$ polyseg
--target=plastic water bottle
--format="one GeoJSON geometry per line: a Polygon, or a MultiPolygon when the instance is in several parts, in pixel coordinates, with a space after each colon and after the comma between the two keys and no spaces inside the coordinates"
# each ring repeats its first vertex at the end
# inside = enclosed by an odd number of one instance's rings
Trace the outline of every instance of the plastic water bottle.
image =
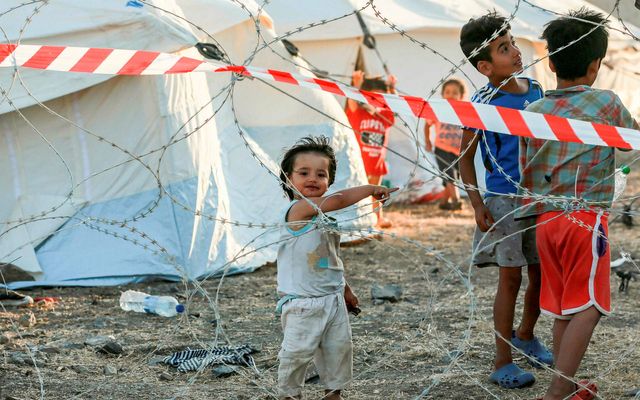
{"type": "Polygon", "coordinates": [[[180,304],[176,299],[170,296],[154,296],[141,292],[129,290],[121,294],[120,301],[120,305],[123,310],[155,314],[166,317],[173,317],[180,313],[184,312],[184,305],[180,304]]]}
{"type": "Polygon", "coordinates": [[[614,179],[615,177],[615,187],[614,192],[613,201],[616,201],[623,193],[626,187],[627,178],[630,171],[630,167],[626,165],[622,165],[615,170],[614,179]]]}

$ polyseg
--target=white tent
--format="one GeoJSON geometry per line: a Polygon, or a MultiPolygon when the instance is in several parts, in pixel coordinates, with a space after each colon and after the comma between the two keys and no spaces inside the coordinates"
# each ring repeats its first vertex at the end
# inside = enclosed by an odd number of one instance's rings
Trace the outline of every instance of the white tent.
{"type": "MultiPolygon", "coordinates": [[[[375,1],[369,6],[365,0],[330,0],[319,2],[288,0],[272,0],[265,8],[274,19],[278,32],[294,32],[288,38],[299,48],[302,56],[318,69],[329,72],[334,78],[348,83],[360,54],[367,72],[373,75],[384,75],[383,61],[398,79],[397,88],[402,92],[422,97],[439,96],[441,79],[447,77],[463,60],[464,56],[459,47],[459,32],[464,23],[493,9],[505,16],[516,13],[511,25],[526,64],[544,56],[547,52],[539,37],[545,23],[557,16],[542,9],[547,9],[560,13],[583,6],[596,8],[583,0],[534,0],[523,2],[512,0],[393,0],[375,1]],[[363,30],[353,10],[358,10],[370,34],[374,36],[381,60],[376,52],[363,44],[363,30]],[[296,28],[311,25],[315,26],[298,32],[296,28]]],[[[635,114],[640,115],[640,78],[626,70],[635,64],[624,59],[636,56],[635,42],[614,29],[625,30],[613,14],[608,61],[613,68],[604,66],[595,86],[614,90],[635,114]]],[[[413,160],[419,159],[414,139],[405,130],[404,134],[392,130],[389,146],[413,160]]],[[[391,179],[395,184],[402,184],[413,170],[413,164],[390,154],[389,158],[391,179]]],[[[487,80],[467,63],[458,70],[454,70],[453,75],[465,80],[471,92],[485,84],[487,80]]],[[[524,73],[541,81],[544,88],[551,88],[556,84],[547,66],[547,61],[536,64],[524,73]]],[[[419,163],[429,168],[434,161],[428,153],[419,163]]],[[[639,28],[626,24],[635,35],[640,35],[639,28]]],[[[417,138],[422,140],[422,125],[417,130],[417,138]]],[[[423,179],[429,179],[429,173],[420,170],[423,179]]],[[[416,127],[415,121],[411,121],[412,129],[416,127]]]]}
{"type": "MultiPolygon", "coordinates": [[[[114,285],[154,276],[192,279],[218,273],[248,271],[274,259],[277,229],[255,228],[262,223],[274,223],[286,201],[276,179],[260,163],[275,172],[281,150],[303,135],[322,134],[332,137],[340,163],[334,189],[366,182],[355,139],[342,125],[347,122],[336,99],[327,94],[306,92],[292,93],[309,105],[305,105],[255,80],[237,82],[230,98],[224,88],[232,82],[232,76],[200,73],[162,76],[122,77],[1,69],[0,85],[8,93],[0,104],[0,181],[7,195],[0,197],[0,262],[11,263],[31,274],[37,281],[10,284],[14,288],[32,285],[114,285]],[[248,151],[238,131],[242,131],[252,152],[248,151]],[[316,109],[333,118],[320,117],[316,109]]],[[[7,42],[155,50],[199,56],[192,46],[207,36],[187,19],[209,33],[234,62],[243,62],[255,49],[256,27],[247,12],[228,0],[167,1],[84,1],[58,0],[21,6],[19,1],[4,2],[2,6],[10,11],[0,17],[7,42]]],[[[253,59],[274,68],[297,71],[287,58],[274,57],[269,48],[253,59]]],[[[372,217],[353,219],[365,213],[362,208],[339,215],[353,225],[368,226],[372,217]]],[[[268,38],[275,34],[264,25],[261,33],[268,38]]],[[[268,15],[260,23],[269,25],[268,15]]]]}

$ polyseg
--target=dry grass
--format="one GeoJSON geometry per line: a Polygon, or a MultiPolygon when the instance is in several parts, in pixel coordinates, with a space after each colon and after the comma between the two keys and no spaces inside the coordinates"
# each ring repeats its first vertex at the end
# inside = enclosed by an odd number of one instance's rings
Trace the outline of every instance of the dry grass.
{"type": "MultiPolygon", "coordinates": [[[[65,288],[35,289],[29,295],[62,297],[62,301],[53,308],[33,308],[38,324],[30,328],[14,326],[12,317],[0,317],[0,329],[11,338],[8,344],[0,345],[0,398],[9,395],[24,399],[49,398],[149,399],[168,398],[199,399],[274,399],[278,351],[281,338],[279,322],[273,314],[275,299],[275,267],[267,266],[252,274],[230,277],[223,280],[218,301],[224,335],[232,344],[252,343],[263,348],[256,358],[261,375],[243,369],[242,374],[226,378],[214,378],[210,371],[182,374],[164,365],[149,365],[149,359],[185,348],[215,343],[216,335],[211,321],[215,318],[212,308],[200,293],[192,298],[189,311],[200,315],[177,320],[120,311],[117,302],[120,291],[130,288],[161,294],[185,293],[184,285],[160,282],[114,288],[65,288]],[[65,344],[82,344],[86,338],[94,335],[113,335],[126,351],[117,357],[96,353],[90,347],[64,348],[65,344]],[[38,366],[14,363],[15,354],[27,356],[28,348],[35,356],[38,366]],[[39,346],[59,347],[61,353],[32,352],[39,346]],[[118,375],[104,375],[106,364],[117,367],[118,375]],[[173,381],[159,380],[162,372],[169,372],[173,381]],[[87,369],[72,369],[77,364],[87,369]]],[[[432,384],[427,398],[448,399],[528,399],[541,395],[551,376],[551,372],[537,371],[538,383],[530,389],[507,391],[487,383],[486,378],[491,371],[493,352],[491,309],[497,276],[496,270],[469,269],[470,240],[473,230],[473,220],[469,205],[463,211],[452,213],[438,210],[435,205],[393,207],[386,215],[395,222],[393,232],[419,241],[459,267],[453,268],[425,250],[399,239],[386,238],[343,250],[348,279],[361,298],[363,313],[352,321],[355,348],[354,381],[345,393],[345,399],[412,399],[432,384]],[[375,283],[402,285],[405,300],[394,304],[372,305],[369,288],[375,283]],[[456,349],[463,351],[461,357],[451,362],[456,349]]],[[[600,385],[602,398],[619,399],[627,390],[640,386],[640,352],[638,342],[640,283],[632,282],[628,294],[613,293],[614,314],[598,326],[579,375],[595,379],[600,385]]],[[[638,251],[638,229],[628,229],[617,223],[611,225],[612,242],[632,251],[638,251]]],[[[542,317],[536,333],[550,344],[550,320],[542,317]]],[[[306,387],[306,398],[318,398],[322,388],[315,383],[306,387]]],[[[202,285],[210,295],[215,295],[219,280],[209,280],[202,285]]],[[[611,285],[617,289],[617,279],[614,275],[611,285]]],[[[21,315],[28,310],[8,310],[21,315]]]]}

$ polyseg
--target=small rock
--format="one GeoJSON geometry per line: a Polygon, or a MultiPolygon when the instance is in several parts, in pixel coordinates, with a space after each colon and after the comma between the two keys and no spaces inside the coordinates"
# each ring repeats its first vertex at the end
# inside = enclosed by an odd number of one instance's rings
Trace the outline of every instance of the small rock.
{"type": "Polygon", "coordinates": [[[166,372],[164,372],[159,375],[159,379],[163,381],[171,381],[175,378],[172,375],[166,372]]]}
{"type": "Polygon", "coordinates": [[[380,305],[385,303],[385,300],[379,299],[373,299],[373,304],[376,305],[380,305]]]}
{"type": "Polygon", "coordinates": [[[85,344],[79,343],[64,342],[62,346],[63,348],[68,349],[74,350],[83,349],[85,344]]]}
{"type": "Polygon", "coordinates": [[[225,365],[221,365],[213,368],[213,375],[218,378],[223,378],[234,374],[237,373],[238,367],[234,366],[225,365]]]}
{"type": "Polygon", "coordinates": [[[21,315],[18,322],[21,326],[29,328],[34,326],[37,322],[35,315],[31,312],[28,312],[28,313],[21,315]]]}
{"type": "Polygon", "coordinates": [[[259,344],[251,344],[250,346],[253,351],[258,353],[263,351],[263,344],[261,343],[259,344]]]}
{"type": "Polygon", "coordinates": [[[155,366],[159,364],[163,363],[165,357],[161,356],[156,356],[154,357],[153,357],[146,363],[150,366],[155,366]]]}
{"type": "Polygon", "coordinates": [[[27,364],[28,362],[28,361],[24,359],[21,355],[14,353],[10,355],[10,362],[14,364],[19,365],[27,364]]]}
{"type": "Polygon", "coordinates": [[[90,371],[87,367],[80,365],[74,365],[69,368],[78,374],[89,374],[90,372],[90,371]]]}
{"type": "Polygon", "coordinates": [[[388,300],[392,302],[396,302],[400,300],[402,296],[402,290],[400,286],[391,284],[381,287],[377,284],[371,287],[371,295],[372,299],[377,299],[388,300]]]}
{"type": "Polygon", "coordinates": [[[112,365],[105,365],[103,369],[104,374],[108,376],[111,375],[116,375],[117,373],[117,368],[112,365]]]}
{"type": "Polygon", "coordinates": [[[439,267],[433,267],[429,272],[430,274],[434,274],[434,275],[438,273],[439,273],[440,270],[439,267]]]}
{"type": "Polygon", "coordinates": [[[25,364],[30,366],[34,366],[34,361],[35,363],[35,365],[39,368],[41,368],[45,366],[47,360],[33,359],[35,360],[29,359],[27,360],[25,360],[25,364]]]}
{"type": "Polygon", "coordinates": [[[0,336],[0,344],[4,345],[10,343],[12,338],[10,334],[5,332],[1,335],[0,336]]]}
{"type": "Polygon", "coordinates": [[[108,325],[108,323],[106,319],[104,318],[96,318],[98,319],[94,320],[93,325],[94,327],[99,329],[106,328],[108,325]]]}
{"type": "Polygon", "coordinates": [[[116,341],[110,340],[100,347],[98,351],[108,354],[113,354],[115,355],[120,354],[124,351],[123,350],[122,346],[118,343],[116,341]]]}
{"type": "Polygon", "coordinates": [[[393,307],[389,304],[386,304],[384,307],[384,311],[386,312],[390,312],[393,311],[393,307]]]}
{"type": "Polygon", "coordinates": [[[39,350],[40,352],[48,354],[60,354],[61,352],[61,351],[58,347],[52,346],[44,346],[46,347],[41,347],[39,350]]]}
{"type": "Polygon", "coordinates": [[[105,344],[109,341],[112,341],[116,339],[112,336],[107,336],[97,335],[99,336],[90,337],[86,339],[85,338],[84,344],[88,345],[89,346],[100,346],[105,344]]]}

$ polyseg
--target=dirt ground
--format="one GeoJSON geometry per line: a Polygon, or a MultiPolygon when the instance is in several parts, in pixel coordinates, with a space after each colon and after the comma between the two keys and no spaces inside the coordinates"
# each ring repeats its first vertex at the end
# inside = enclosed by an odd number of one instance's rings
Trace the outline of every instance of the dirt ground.
{"type": "MultiPolygon", "coordinates": [[[[211,298],[207,299],[197,290],[189,302],[188,315],[173,319],[122,311],[117,303],[120,293],[127,289],[179,296],[194,292],[194,285],[158,282],[107,288],[47,288],[22,292],[34,296],[60,297],[61,301],[51,306],[11,309],[0,314],[0,399],[274,399],[278,353],[281,336],[279,320],[274,317],[276,270],[272,264],[250,274],[208,280],[201,284],[211,298]],[[226,343],[237,345],[249,343],[262,349],[255,357],[259,374],[246,367],[230,377],[215,378],[210,369],[197,373],[180,373],[157,359],[183,349],[226,343]],[[124,348],[120,355],[103,354],[83,342],[98,335],[110,336],[124,348]],[[16,318],[31,312],[36,318],[35,326],[21,326],[16,318]],[[218,316],[211,305],[217,301],[218,316]]],[[[387,215],[396,225],[389,231],[398,235],[342,249],[349,281],[361,300],[362,315],[351,318],[355,350],[354,380],[344,395],[344,399],[415,399],[422,393],[426,399],[530,399],[542,395],[553,373],[536,369],[537,383],[529,389],[506,391],[487,382],[494,354],[491,312],[497,277],[496,269],[477,270],[469,267],[470,240],[475,223],[468,203],[464,210],[456,212],[440,211],[435,205],[393,206],[387,215]],[[373,305],[370,292],[373,285],[397,284],[403,289],[403,301],[373,305]]],[[[639,327],[640,283],[632,281],[627,293],[618,293],[619,278],[612,274],[613,316],[601,320],[578,375],[598,381],[601,399],[620,399],[629,391],[640,387],[639,327]]],[[[618,222],[611,223],[611,244],[640,255],[640,227],[628,228],[618,222]]],[[[549,345],[551,320],[541,316],[536,333],[549,345]]],[[[305,388],[305,398],[320,398],[322,387],[312,382],[305,388]]],[[[522,357],[515,362],[531,371],[522,357]]]]}

